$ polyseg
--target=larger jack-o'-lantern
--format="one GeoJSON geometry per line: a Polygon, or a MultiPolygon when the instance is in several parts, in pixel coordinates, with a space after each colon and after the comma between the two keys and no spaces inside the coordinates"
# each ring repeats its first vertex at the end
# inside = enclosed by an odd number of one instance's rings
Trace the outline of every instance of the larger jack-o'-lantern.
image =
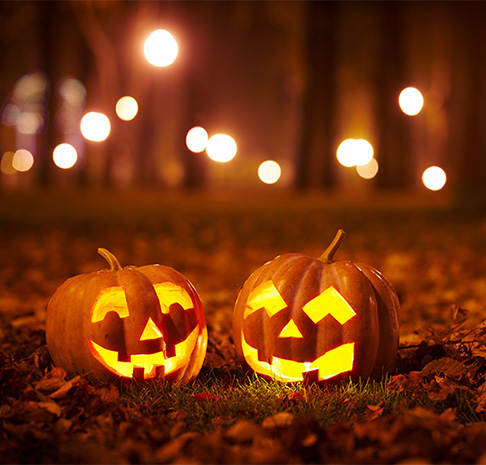
{"type": "Polygon", "coordinates": [[[280,255],[254,272],[243,285],[235,305],[233,321],[233,331],[237,355],[243,366],[263,376],[286,382],[304,381],[309,382],[321,382],[340,379],[350,376],[354,379],[373,377],[378,378],[394,369],[398,346],[398,316],[399,304],[397,296],[391,285],[380,272],[366,264],[331,260],[346,234],[340,229],[334,240],[322,256],[316,259],[301,254],[291,253],[280,255]]]}
{"type": "Polygon", "coordinates": [[[194,287],[183,275],[170,267],[159,265],[121,267],[115,256],[105,249],[98,249],[99,253],[109,262],[111,269],[75,276],[63,283],[54,294],[48,304],[46,322],[46,336],[48,348],[54,363],[72,374],[84,374],[92,380],[123,378],[148,379],[158,377],[178,381],[188,381],[194,378],[200,370],[205,356],[207,344],[207,332],[202,304],[194,287]]]}

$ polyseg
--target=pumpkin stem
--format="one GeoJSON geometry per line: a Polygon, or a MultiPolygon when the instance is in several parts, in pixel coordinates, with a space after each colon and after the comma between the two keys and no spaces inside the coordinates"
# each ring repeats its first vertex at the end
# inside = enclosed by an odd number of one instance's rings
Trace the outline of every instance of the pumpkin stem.
{"type": "Polygon", "coordinates": [[[343,229],[339,229],[336,234],[336,235],[331,243],[325,251],[318,259],[322,261],[328,263],[332,262],[332,259],[335,253],[340,246],[345,237],[346,233],[343,229]]]}
{"type": "Polygon", "coordinates": [[[104,248],[98,248],[98,253],[107,261],[111,268],[111,271],[118,271],[122,269],[120,263],[116,257],[116,256],[106,249],[104,248]]]}

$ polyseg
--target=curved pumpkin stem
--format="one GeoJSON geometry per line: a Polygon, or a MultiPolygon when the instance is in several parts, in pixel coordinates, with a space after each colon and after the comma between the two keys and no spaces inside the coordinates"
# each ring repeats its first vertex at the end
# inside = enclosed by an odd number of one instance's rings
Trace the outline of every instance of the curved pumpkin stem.
{"type": "Polygon", "coordinates": [[[331,243],[322,255],[318,259],[324,262],[328,263],[332,262],[333,257],[335,253],[340,246],[345,237],[346,233],[343,229],[339,229],[336,234],[336,235],[331,243]]]}
{"type": "Polygon", "coordinates": [[[116,257],[116,256],[106,249],[104,248],[98,248],[98,252],[108,263],[110,265],[111,271],[118,271],[122,269],[120,263],[116,257]]]}

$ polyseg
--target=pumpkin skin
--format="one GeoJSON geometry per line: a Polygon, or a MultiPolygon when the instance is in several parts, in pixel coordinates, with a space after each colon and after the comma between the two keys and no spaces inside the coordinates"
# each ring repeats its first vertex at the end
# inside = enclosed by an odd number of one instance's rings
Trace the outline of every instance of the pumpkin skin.
{"type": "Polygon", "coordinates": [[[278,256],[255,271],[244,284],[236,301],[233,318],[233,334],[237,355],[244,368],[251,370],[265,377],[285,382],[316,382],[335,381],[349,376],[353,379],[373,377],[378,378],[395,368],[399,336],[398,320],[399,302],[393,287],[379,271],[366,264],[331,260],[346,234],[339,230],[333,242],[320,258],[312,258],[298,253],[289,253],[278,256]]]}
{"type": "Polygon", "coordinates": [[[55,365],[64,368],[68,374],[84,374],[93,381],[135,378],[141,380],[158,377],[176,381],[188,382],[197,376],[203,364],[207,345],[207,331],[202,304],[194,287],[183,275],[170,267],[159,265],[121,267],[116,257],[103,248],[97,250],[109,262],[111,269],[74,276],[63,283],[56,291],[48,303],[46,319],[46,338],[48,348],[55,365]]]}

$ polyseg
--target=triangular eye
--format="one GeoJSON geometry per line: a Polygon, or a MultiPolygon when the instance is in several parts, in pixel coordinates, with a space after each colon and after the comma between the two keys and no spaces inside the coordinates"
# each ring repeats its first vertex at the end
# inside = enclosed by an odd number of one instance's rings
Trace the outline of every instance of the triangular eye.
{"type": "Polygon", "coordinates": [[[280,338],[290,338],[288,337],[297,338],[303,338],[303,336],[299,329],[293,320],[291,319],[287,325],[283,328],[278,336],[280,338]]]}
{"type": "Polygon", "coordinates": [[[332,286],[331,286],[322,293],[304,305],[303,310],[312,321],[316,324],[326,316],[329,314],[337,320],[342,325],[344,324],[356,315],[354,311],[341,294],[332,286]]]}
{"type": "Polygon", "coordinates": [[[150,316],[149,319],[147,323],[141,336],[140,341],[156,339],[158,339],[162,337],[162,333],[155,323],[150,316]]]}

